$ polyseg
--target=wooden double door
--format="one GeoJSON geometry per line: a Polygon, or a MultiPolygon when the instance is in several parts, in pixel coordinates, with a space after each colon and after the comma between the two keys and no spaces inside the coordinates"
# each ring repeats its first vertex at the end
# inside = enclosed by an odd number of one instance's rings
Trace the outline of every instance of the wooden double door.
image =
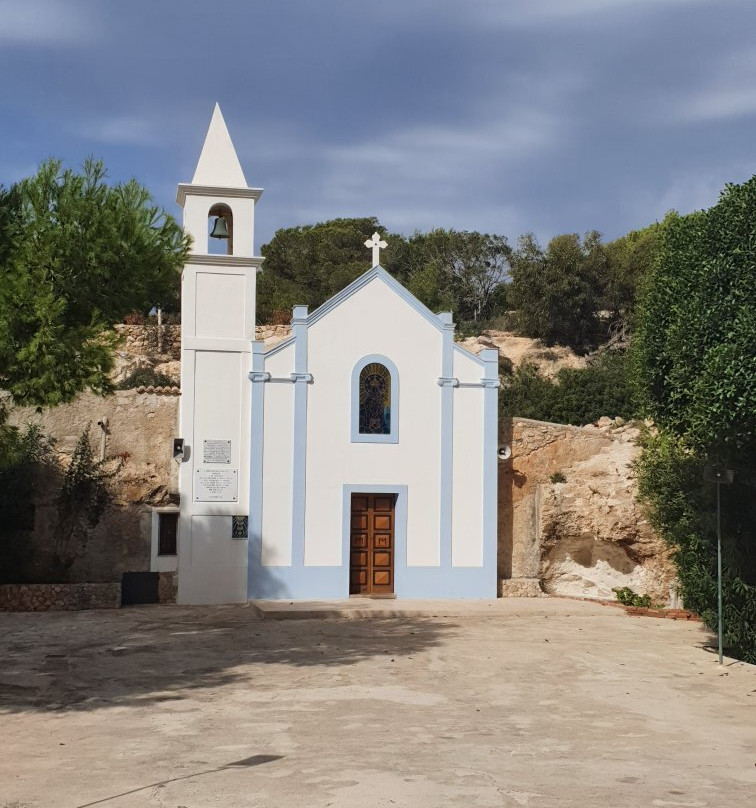
{"type": "Polygon", "coordinates": [[[395,518],[395,494],[352,494],[351,501],[350,557],[350,594],[381,596],[388,596],[394,594],[395,518]]]}

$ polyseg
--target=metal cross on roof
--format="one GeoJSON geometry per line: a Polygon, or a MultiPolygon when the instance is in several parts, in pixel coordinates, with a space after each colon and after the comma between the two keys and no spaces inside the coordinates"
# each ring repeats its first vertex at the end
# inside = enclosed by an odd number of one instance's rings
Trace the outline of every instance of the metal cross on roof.
{"type": "Polygon", "coordinates": [[[387,247],[387,242],[381,239],[380,235],[376,231],[373,236],[364,243],[367,248],[372,248],[372,266],[378,266],[380,261],[380,250],[387,247]]]}

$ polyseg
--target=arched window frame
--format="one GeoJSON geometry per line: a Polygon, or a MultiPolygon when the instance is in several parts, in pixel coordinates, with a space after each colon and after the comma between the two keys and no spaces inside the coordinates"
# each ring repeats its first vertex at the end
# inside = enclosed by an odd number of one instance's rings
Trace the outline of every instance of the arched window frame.
{"type": "Polygon", "coordinates": [[[397,369],[394,363],[384,355],[372,354],[363,357],[356,363],[353,369],[351,379],[351,443],[398,443],[399,393],[399,378],[397,369]],[[390,375],[391,389],[391,403],[390,432],[386,434],[365,434],[359,432],[360,382],[360,375],[365,366],[372,363],[378,363],[386,367],[390,375]]]}

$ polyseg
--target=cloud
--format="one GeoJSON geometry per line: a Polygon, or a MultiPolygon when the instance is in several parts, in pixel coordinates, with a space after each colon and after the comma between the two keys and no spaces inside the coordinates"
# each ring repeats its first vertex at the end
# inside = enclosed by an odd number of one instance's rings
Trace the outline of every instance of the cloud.
{"type": "Polygon", "coordinates": [[[675,122],[690,123],[697,122],[718,121],[750,115],[756,113],[756,56],[749,50],[725,58],[714,71],[712,76],[702,87],[696,88],[674,102],[672,108],[675,122]]]}
{"type": "Polygon", "coordinates": [[[148,145],[160,143],[165,133],[161,132],[156,120],[138,116],[124,115],[92,121],[88,126],[77,125],[77,133],[94,141],[109,144],[148,145]]]}
{"type": "Polygon", "coordinates": [[[628,9],[635,11],[646,9],[657,11],[664,7],[700,4],[706,0],[514,0],[514,2],[502,3],[495,0],[483,0],[483,2],[471,4],[473,8],[479,7],[481,16],[492,22],[507,24],[526,25],[585,18],[611,14],[628,9]]]}
{"type": "Polygon", "coordinates": [[[538,110],[510,109],[505,116],[485,122],[415,125],[341,145],[325,142],[309,148],[297,167],[291,165],[292,155],[304,155],[303,147],[292,147],[289,153],[289,182],[279,186],[277,200],[270,199],[266,216],[282,215],[291,224],[326,220],[338,216],[377,215],[387,227],[407,233],[441,227],[516,233],[525,227],[510,187],[525,164],[552,148],[566,128],[564,121],[538,110]],[[279,202],[285,212],[278,214],[279,202]]]}
{"type": "Polygon", "coordinates": [[[386,4],[375,5],[373,13],[384,17],[389,13],[392,19],[435,20],[452,19],[455,23],[486,27],[492,25],[503,28],[540,26],[555,22],[584,21],[588,18],[595,20],[615,16],[619,13],[627,11],[635,13],[642,11],[658,12],[669,7],[677,7],[706,4],[707,0],[506,0],[466,0],[462,7],[458,0],[403,0],[398,3],[389,2],[390,12],[386,10],[386,4]]]}
{"type": "Polygon", "coordinates": [[[521,110],[511,110],[507,116],[481,124],[423,124],[393,131],[377,139],[371,139],[344,146],[328,147],[323,156],[337,185],[347,189],[355,178],[402,186],[410,182],[455,184],[462,179],[485,176],[492,165],[500,166],[519,162],[547,148],[554,143],[561,128],[556,117],[543,110],[525,108],[521,110]]]}
{"type": "Polygon", "coordinates": [[[91,40],[95,30],[90,11],[78,8],[71,2],[62,3],[51,0],[0,0],[0,43],[43,45],[62,43],[75,44],[91,40]]]}

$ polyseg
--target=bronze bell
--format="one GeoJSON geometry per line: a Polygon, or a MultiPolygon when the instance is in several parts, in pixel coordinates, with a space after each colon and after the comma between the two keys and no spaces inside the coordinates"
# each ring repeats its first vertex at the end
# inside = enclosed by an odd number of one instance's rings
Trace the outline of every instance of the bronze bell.
{"type": "Polygon", "coordinates": [[[224,217],[218,216],[215,220],[210,236],[210,237],[218,239],[229,239],[229,233],[226,221],[224,217]]]}

